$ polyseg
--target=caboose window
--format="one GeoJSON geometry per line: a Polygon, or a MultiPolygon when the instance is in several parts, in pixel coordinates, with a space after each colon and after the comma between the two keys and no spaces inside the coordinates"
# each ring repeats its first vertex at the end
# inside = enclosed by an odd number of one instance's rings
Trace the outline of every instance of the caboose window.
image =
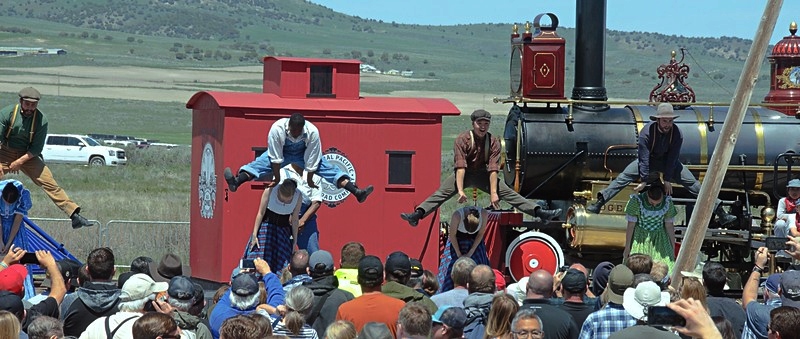
{"type": "Polygon", "coordinates": [[[318,65],[314,66],[310,66],[310,87],[308,97],[336,97],[332,92],[333,76],[333,66],[327,65],[318,65]]]}
{"type": "Polygon", "coordinates": [[[387,151],[388,159],[388,185],[412,185],[412,158],[415,153],[414,151],[387,151]]]}

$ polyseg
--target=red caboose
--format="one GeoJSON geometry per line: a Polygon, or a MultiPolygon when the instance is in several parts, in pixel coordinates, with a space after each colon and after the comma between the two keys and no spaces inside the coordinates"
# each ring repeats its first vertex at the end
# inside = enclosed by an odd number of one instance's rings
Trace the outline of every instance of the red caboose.
{"type": "Polygon", "coordinates": [[[235,193],[229,192],[222,174],[225,167],[236,169],[254,159],[267,149],[267,134],[272,123],[293,113],[301,113],[320,130],[324,157],[348,173],[361,186],[374,185],[376,191],[361,205],[344,190],[323,186],[324,206],[317,212],[321,247],[337,256],[345,242],[356,241],[363,243],[368,253],[384,258],[393,251],[401,250],[415,258],[424,254],[423,266],[433,268],[438,264],[438,231],[430,235],[427,227],[410,228],[398,215],[423,200],[439,186],[441,166],[442,116],[461,114],[452,103],[445,99],[361,97],[359,61],[348,60],[265,57],[264,62],[263,93],[197,92],[186,105],[193,110],[192,166],[190,262],[195,277],[220,282],[229,280],[230,273],[242,257],[255,220],[260,197],[265,187],[265,182],[251,181],[241,186],[235,193]]]}

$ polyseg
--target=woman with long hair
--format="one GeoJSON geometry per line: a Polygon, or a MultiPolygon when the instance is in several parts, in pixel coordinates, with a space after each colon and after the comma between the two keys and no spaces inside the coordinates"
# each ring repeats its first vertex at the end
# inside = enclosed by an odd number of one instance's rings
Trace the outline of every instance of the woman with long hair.
{"type": "Polygon", "coordinates": [[[438,277],[440,287],[439,292],[445,292],[453,289],[454,285],[451,276],[452,267],[457,259],[463,256],[471,257],[477,265],[483,264],[488,265],[490,264],[484,241],[487,220],[489,212],[482,208],[475,206],[468,206],[455,211],[452,215],[448,230],[448,239],[445,245],[445,249],[440,261],[438,277]]]}
{"type": "Polygon", "coordinates": [[[676,241],[673,222],[677,212],[670,196],[665,196],[664,185],[659,176],[654,175],[648,179],[647,184],[642,192],[631,195],[625,209],[626,218],[628,222],[626,234],[626,244],[623,257],[627,258],[630,253],[640,253],[650,255],[653,261],[661,261],[667,264],[672,273],[675,260],[674,250],[676,241]]]}
{"type": "MultiPolygon", "coordinates": [[[[0,255],[4,255],[9,252],[11,245],[32,253],[36,250],[30,246],[28,239],[30,232],[22,223],[23,217],[27,216],[32,204],[29,191],[24,187],[20,181],[12,179],[0,180],[1,197],[0,202],[0,220],[2,223],[2,244],[0,244],[0,255]]],[[[29,269],[29,273],[24,282],[25,294],[25,300],[37,294],[34,289],[32,273],[29,269]]]]}
{"type": "Polygon", "coordinates": [[[501,293],[494,296],[492,301],[485,328],[484,339],[512,339],[512,333],[511,324],[514,317],[519,309],[519,305],[513,297],[505,293],[501,293]]]}
{"type": "Polygon", "coordinates": [[[19,320],[15,315],[7,311],[2,310],[4,311],[0,311],[0,338],[19,339],[21,329],[19,320]]]}
{"type": "Polygon", "coordinates": [[[285,307],[286,309],[284,317],[273,327],[273,335],[284,335],[294,339],[318,339],[318,334],[310,325],[306,324],[306,315],[312,310],[314,294],[309,288],[301,285],[290,290],[285,297],[285,307]]]}
{"type": "Polygon", "coordinates": [[[245,257],[249,259],[262,258],[269,264],[272,272],[279,272],[286,267],[294,249],[297,245],[297,238],[299,226],[299,213],[301,206],[302,194],[297,187],[297,182],[291,179],[286,179],[277,186],[267,188],[262,195],[252,234],[248,243],[245,257]]]}

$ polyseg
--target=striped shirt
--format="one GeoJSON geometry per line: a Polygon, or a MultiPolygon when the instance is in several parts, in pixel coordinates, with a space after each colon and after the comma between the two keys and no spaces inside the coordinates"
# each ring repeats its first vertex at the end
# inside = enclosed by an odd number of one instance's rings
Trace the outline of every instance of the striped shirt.
{"type": "Polygon", "coordinates": [[[282,322],[278,322],[273,329],[273,335],[275,336],[284,335],[290,338],[295,339],[319,339],[316,331],[312,327],[305,323],[302,328],[298,334],[293,334],[282,322]]]}

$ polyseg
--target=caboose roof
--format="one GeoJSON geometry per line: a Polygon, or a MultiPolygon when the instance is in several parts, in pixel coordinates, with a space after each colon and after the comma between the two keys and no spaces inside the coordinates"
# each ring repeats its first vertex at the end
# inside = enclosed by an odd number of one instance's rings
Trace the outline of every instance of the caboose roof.
{"type": "Polygon", "coordinates": [[[387,97],[362,97],[356,100],[340,100],[328,98],[283,98],[271,93],[252,93],[230,92],[202,91],[193,95],[186,104],[187,108],[191,109],[202,99],[211,98],[219,108],[271,109],[277,110],[316,111],[338,111],[384,113],[401,113],[427,115],[459,115],[461,111],[447,99],[435,98],[411,98],[405,97],[401,98],[387,97]]]}

